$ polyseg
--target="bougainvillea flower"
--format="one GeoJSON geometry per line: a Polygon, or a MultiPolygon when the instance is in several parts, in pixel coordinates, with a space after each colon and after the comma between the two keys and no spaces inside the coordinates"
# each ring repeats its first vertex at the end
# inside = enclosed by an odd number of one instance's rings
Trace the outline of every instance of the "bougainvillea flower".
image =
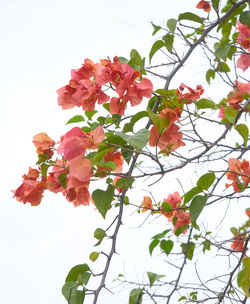
{"type": "Polygon", "coordinates": [[[234,237],[234,239],[231,244],[231,247],[233,251],[242,251],[244,247],[244,243],[245,235],[243,234],[238,233],[237,236],[234,237]]]}
{"type": "Polygon", "coordinates": [[[206,12],[209,12],[211,9],[211,7],[208,1],[201,0],[196,6],[196,8],[201,9],[202,9],[206,12]]]}
{"type": "Polygon", "coordinates": [[[179,121],[179,117],[181,116],[181,110],[180,108],[172,109],[166,108],[161,111],[160,112],[160,117],[163,118],[167,119],[169,122],[169,126],[176,121],[179,121]]]}
{"type": "Polygon", "coordinates": [[[110,103],[110,112],[112,115],[115,114],[124,115],[125,108],[128,101],[129,100],[124,97],[123,98],[117,97],[112,97],[110,103]]]}
{"type": "Polygon", "coordinates": [[[220,107],[219,110],[218,118],[222,118],[221,119],[225,118],[225,107],[220,107]]]}
{"type": "Polygon", "coordinates": [[[80,187],[76,188],[72,187],[72,188],[65,190],[64,193],[65,196],[68,201],[73,203],[75,207],[82,205],[89,205],[90,199],[91,199],[90,194],[88,190],[88,187],[80,187]]]}
{"type": "Polygon", "coordinates": [[[86,143],[89,139],[86,133],[84,133],[79,127],[75,127],[61,137],[61,142],[57,150],[58,155],[59,154],[63,154],[65,160],[71,160],[77,157],[82,156],[83,156],[86,150],[86,143]]]}
{"type": "Polygon", "coordinates": [[[239,105],[243,100],[242,94],[239,92],[233,92],[228,95],[230,96],[227,101],[230,107],[235,109],[239,109],[240,107],[239,105]]]}
{"type": "Polygon", "coordinates": [[[141,103],[143,97],[151,98],[153,90],[153,86],[150,80],[144,78],[139,82],[134,82],[134,83],[132,87],[128,89],[127,97],[130,101],[132,106],[135,106],[141,103]]]}
{"type": "Polygon", "coordinates": [[[53,154],[53,153],[52,149],[55,144],[55,142],[45,133],[39,133],[33,137],[33,141],[32,141],[35,146],[37,150],[36,152],[39,154],[46,154],[51,158],[53,154]]]}
{"type": "Polygon", "coordinates": [[[53,166],[52,172],[49,173],[47,177],[46,183],[47,185],[47,189],[55,193],[62,192],[64,189],[61,184],[59,180],[59,176],[62,174],[64,174],[66,179],[66,175],[68,174],[68,166],[67,162],[66,164],[61,160],[57,160],[55,166],[53,166]]]}
{"type": "Polygon", "coordinates": [[[242,54],[237,61],[237,67],[243,70],[244,71],[246,71],[250,65],[250,55],[246,54],[242,54]]]}
{"type": "Polygon", "coordinates": [[[226,175],[228,179],[233,181],[233,183],[231,184],[225,184],[226,188],[230,187],[228,186],[233,186],[235,192],[239,192],[238,193],[242,191],[239,187],[240,179],[241,178],[243,182],[245,187],[250,183],[250,167],[249,162],[243,159],[243,161],[237,160],[239,159],[230,158],[228,162],[229,170],[233,172],[226,172],[226,175]]]}
{"type": "Polygon", "coordinates": [[[80,69],[73,69],[71,72],[71,76],[73,80],[78,81],[82,79],[90,79],[94,74],[95,64],[88,58],[84,60],[84,63],[80,69]]]}
{"type": "Polygon", "coordinates": [[[236,82],[235,80],[234,85],[236,85],[239,92],[243,93],[250,94],[250,82],[244,83],[242,83],[238,81],[236,82]]]}
{"type": "Polygon", "coordinates": [[[13,197],[14,197],[19,201],[24,203],[24,204],[28,202],[33,206],[35,206],[39,205],[43,196],[43,193],[46,188],[46,183],[42,181],[39,181],[27,179],[23,181],[23,183],[16,189],[18,190],[13,191],[14,195],[13,197]]]}
{"type": "Polygon", "coordinates": [[[237,25],[236,28],[239,32],[238,36],[236,41],[241,44],[241,46],[249,51],[250,51],[250,28],[248,28],[248,26],[244,24],[241,24],[240,21],[237,21],[237,25]]]}
{"type": "MultiPolygon", "coordinates": [[[[175,224],[173,232],[175,233],[176,230],[180,227],[182,227],[190,224],[191,221],[190,220],[189,212],[185,212],[180,210],[177,210],[174,215],[177,217],[177,220],[175,224]]],[[[187,231],[187,229],[183,231],[183,233],[184,235],[187,231]]]]}
{"type": "Polygon", "coordinates": [[[249,208],[245,210],[245,213],[249,218],[250,221],[250,208],[249,208]]]}
{"type": "MultiPolygon", "coordinates": [[[[182,201],[182,199],[179,193],[177,192],[172,193],[174,194],[169,194],[167,198],[164,199],[164,202],[167,202],[171,204],[172,208],[173,209],[178,208],[180,205],[182,201]]],[[[175,210],[172,211],[168,213],[167,212],[163,212],[161,213],[165,216],[171,221],[175,213],[175,210]]]]}
{"type": "Polygon", "coordinates": [[[25,174],[22,176],[24,180],[37,180],[40,174],[40,172],[36,169],[34,169],[30,167],[27,175],[25,174]]]}
{"type": "Polygon", "coordinates": [[[121,153],[119,152],[115,152],[112,150],[111,150],[105,154],[104,157],[105,162],[112,161],[114,162],[116,166],[116,170],[111,170],[115,172],[120,172],[122,171],[122,167],[124,162],[124,159],[121,153]]]}
{"type": "Polygon", "coordinates": [[[91,175],[90,168],[91,170],[91,164],[89,159],[85,158],[78,157],[71,160],[69,166],[68,183],[73,186],[76,187],[84,186],[89,184],[90,179],[91,175]]]}
{"type": "Polygon", "coordinates": [[[182,140],[182,134],[179,130],[179,129],[178,125],[173,124],[168,127],[168,128],[161,136],[156,126],[153,126],[150,131],[149,145],[151,146],[155,146],[157,145],[161,150],[165,150],[168,152],[174,151],[175,150],[181,146],[185,146],[185,144],[182,140]]]}
{"type": "Polygon", "coordinates": [[[149,210],[153,209],[152,203],[152,199],[150,197],[146,196],[144,196],[143,201],[141,205],[143,206],[142,211],[142,212],[151,211],[149,210]]]}
{"type": "Polygon", "coordinates": [[[200,99],[200,95],[202,95],[204,91],[204,90],[201,85],[197,85],[196,89],[191,89],[193,88],[189,87],[182,83],[177,90],[178,101],[181,103],[182,99],[186,99],[189,101],[185,101],[186,104],[190,104],[192,102],[190,101],[195,101],[199,99],[200,99]],[[186,87],[189,91],[189,93],[185,93],[183,94],[182,92],[186,87]]]}
{"type": "Polygon", "coordinates": [[[87,137],[88,135],[88,140],[86,140],[85,145],[86,149],[97,149],[101,143],[104,139],[105,137],[103,128],[100,126],[97,127],[97,128],[92,131],[86,133],[87,137]]]}
{"type": "Polygon", "coordinates": [[[76,106],[80,107],[81,105],[78,101],[73,98],[73,94],[78,90],[76,88],[69,85],[67,85],[57,90],[58,97],[57,101],[59,106],[61,106],[63,110],[70,109],[76,106]]]}

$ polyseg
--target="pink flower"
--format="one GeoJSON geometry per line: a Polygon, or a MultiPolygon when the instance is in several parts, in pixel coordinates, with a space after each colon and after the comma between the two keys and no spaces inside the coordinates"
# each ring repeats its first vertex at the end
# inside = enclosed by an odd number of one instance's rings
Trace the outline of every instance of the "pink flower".
{"type": "Polygon", "coordinates": [[[161,150],[166,150],[167,152],[171,152],[175,150],[181,146],[185,146],[185,144],[182,140],[182,134],[179,130],[178,126],[174,124],[171,124],[164,132],[161,136],[156,126],[153,126],[150,131],[149,146],[154,146],[158,145],[161,150]]]}
{"type": "Polygon", "coordinates": [[[200,95],[202,95],[204,91],[204,90],[201,85],[197,85],[196,89],[191,89],[193,88],[189,87],[182,83],[179,88],[178,90],[177,88],[178,101],[181,102],[183,98],[184,99],[187,99],[188,101],[189,102],[185,101],[186,104],[192,103],[190,102],[193,101],[200,99],[200,95]],[[185,93],[183,94],[182,92],[186,87],[189,91],[189,93],[185,93]]]}
{"type": "Polygon", "coordinates": [[[57,151],[58,154],[63,154],[64,158],[64,159],[69,161],[77,157],[82,156],[83,156],[86,150],[86,141],[88,141],[88,137],[86,133],[84,133],[79,127],[75,127],[72,129],[63,136],[61,138],[61,143],[58,148],[57,151]]]}
{"type": "Polygon", "coordinates": [[[246,71],[250,65],[250,55],[246,54],[242,54],[237,61],[237,67],[243,70],[244,71],[246,71]]]}
{"type": "Polygon", "coordinates": [[[46,154],[51,158],[53,154],[52,148],[54,147],[55,143],[46,133],[39,133],[33,137],[33,144],[35,145],[38,154],[46,154]]]}
{"type": "Polygon", "coordinates": [[[218,118],[222,118],[221,119],[225,118],[225,107],[220,107],[219,110],[218,118]]]}

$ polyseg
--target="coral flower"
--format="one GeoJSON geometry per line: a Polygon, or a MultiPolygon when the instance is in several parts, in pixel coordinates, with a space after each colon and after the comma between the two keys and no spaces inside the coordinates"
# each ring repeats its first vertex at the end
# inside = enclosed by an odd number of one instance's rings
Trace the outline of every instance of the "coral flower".
{"type": "Polygon", "coordinates": [[[249,162],[244,159],[241,161],[237,159],[231,158],[230,158],[228,162],[229,170],[233,172],[226,172],[226,175],[228,179],[233,181],[234,182],[230,185],[231,184],[225,184],[226,188],[230,187],[228,186],[233,186],[235,192],[241,192],[240,188],[239,187],[240,180],[239,179],[241,178],[243,182],[245,187],[250,183],[250,167],[249,162]]]}
{"type": "Polygon", "coordinates": [[[153,209],[152,203],[152,199],[150,197],[146,196],[145,195],[142,203],[143,209],[142,207],[142,212],[151,211],[149,210],[153,209]]]}
{"type": "Polygon", "coordinates": [[[186,104],[190,104],[192,102],[190,101],[195,101],[199,99],[200,99],[200,95],[202,95],[204,91],[204,90],[201,85],[197,85],[196,89],[191,89],[193,88],[189,87],[182,83],[177,90],[177,94],[179,103],[183,102],[182,101],[182,99],[186,99],[189,101],[185,101],[186,104]],[[182,92],[185,88],[189,90],[189,93],[185,93],[183,94],[182,92]]]}
{"type": "Polygon", "coordinates": [[[55,144],[55,142],[45,133],[39,133],[33,137],[33,143],[35,146],[37,150],[36,152],[39,154],[47,154],[49,157],[50,159],[53,155],[53,153],[52,149],[55,144]]]}
{"type": "Polygon", "coordinates": [[[237,236],[234,237],[234,239],[231,244],[231,247],[233,251],[242,251],[244,247],[244,244],[245,234],[242,234],[238,233],[237,236]]]}
{"type": "Polygon", "coordinates": [[[211,7],[208,1],[201,0],[196,6],[196,8],[201,9],[202,9],[206,12],[209,12],[211,9],[211,7]]]}

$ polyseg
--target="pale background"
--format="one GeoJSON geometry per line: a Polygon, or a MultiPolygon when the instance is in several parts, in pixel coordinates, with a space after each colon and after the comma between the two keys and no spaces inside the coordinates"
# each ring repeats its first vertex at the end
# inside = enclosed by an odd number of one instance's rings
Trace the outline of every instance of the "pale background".
{"type": "MultiPolygon", "coordinates": [[[[1,110],[1,155],[0,159],[1,199],[0,286],[1,291],[0,302],[6,304],[28,304],[67,303],[61,294],[61,288],[68,272],[72,266],[85,262],[92,266],[88,258],[95,242],[93,232],[95,228],[107,226],[93,207],[81,207],[75,208],[60,195],[46,193],[40,206],[34,207],[20,203],[13,199],[10,190],[15,189],[21,184],[21,175],[27,172],[29,166],[34,166],[36,159],[35,149],[31,141],[33,136],[40,132],[45,132],[56,141],[71,127],[65,125],[66,121],[81,110],[62,111],[57,105],[56,90],[69,82],[71,69],[80,67],[86,57],[96,62],[101,58],[120,56],[129,57],[129,53],[132,48],[137,49],[143,56],[147,56],[153,43],[151,20],[156,24],[164,25],[167,19],[176,18],[180,12],[191,11],[200,13],[194,8],[198,1],[189,0],[181,1],[160,0],[150,1],[133,0],[122,1],[46,0],[40,1],[34,0],[6,1],[0,0],[0,28],[1,46],[0,50],[1,82],[0,98],[1,110]]],[[[109,279],[110,283],[119,273],[133,273],[140,281],[143,271],[163,272],[159,265],[154,264],[147,250],[150,238],[156,232],[163,230],[165,225],[154,231],[148,223],[140,237],[135,237],[135,228],[142,224],[146,216],[136,217],[138,223],[127,220],[129,228],[121,228],[118,249],[119,256],[115,257],[109,279]]],[[[204,77],[187,71],[179,74],[176,85],[183,81],[188,85],[205,84],[204,77]]],[[[121,295],[114,296],[104,291],[98,303],[128,303],[128,289],[121,295]]],[[[178,189],[172,187],[169,180],[167,193],[164,186],[162,192],[157,194],[159,199],[178,189]]],[[[143,196],[143,192],[136,195],[138,205],[143,196]]]]}

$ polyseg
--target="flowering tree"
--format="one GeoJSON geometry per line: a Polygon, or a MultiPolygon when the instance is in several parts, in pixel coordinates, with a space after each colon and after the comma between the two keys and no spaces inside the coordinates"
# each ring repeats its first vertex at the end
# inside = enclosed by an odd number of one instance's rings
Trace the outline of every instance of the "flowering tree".
{"type": "MultiPolygon", "coordinates": [[[[23,183],[14,191],[14,196],[18,201],[36,206],[40,204],[45,190],[63,194],[67,200],[76,206],[93,204],[103,218],[113,209],[115,217],[107,220],[106,228],[97,228],[93,234],[100,248],[109,238],[111,242],[109,251],[91,251],[89,259],[93,262],[104,257],[103,270],[97,274],[95,268],[85,263],[74,266],[68,273],[62,292],[68,303],[73,304],[83,303],[86,298],[92,297],[94,303],[100,302],[100,293],[106,287],[106,279],[116,248],[116,244],[126,207],[138,211],[138,218],[148,214],[156,219],[165,218],[167,227],[159,227],[159,233],[153,236],[149,245],[149,254],[162,263],[167,263],[171,276],[147,271],[147,282],[134,282],[121,275],[116,279],[121,284],[131,286],[129,304],[150,303],[206,303],[246,303],[249,296],[250,278],[250,258],[246,255],[249,240],[250,210],[241,206],[242,222],[240,227],[226,227],[231,233],[230,237],[209,229],[209,218],[206,223],[202,216],[211,208],[215,214],[218,207],[225,202],[245,201],[249,200],[250,167],[247,155],[249,148],[249,130],[247,124],[250,107],[250,84],[245,77],[250,63],[250,13],[247,0],[222,2],[218,0],[201,1],[196,5],[197,13],[183,12],[175,19],[168,19],[165,28],[152,23],[154,36],[158,36],[149,53],[149,66],[135,49],[131,51],[129,60],[123,57],[102,59],[98,64],[87,58],[79,69],[72,69],[70,82],[58,90],[58,105],[65,109],[81,107],[80,114],[71,118],[67,123],[76,125],[63,135],[58,144],[45,133],[36,134],[33,139],[38,157],[37,168],[29,168],[28,173],[23,175],[23,183]],[[210,66],[205,72],[204,77],[209,85],[213,85],[214,79],[220,79],[229,87],[222,100],[215,102],[210,98],[203,98],[204,89],[199,83],[194,89],[181,78],[181,68],[188,63],[190,57],[199,47],[210,66]],[[211,254],[227,267],[223,272],[203,278],[194,261],[193,256],[206,257],[206,263],[211,263],[211,254]],[[177,180],[183,188],[182,194],[161,184],[162,178],[175,173],[179,175],[177,180]],[[140,185],[141,179],[151,190],[142,198],[133,194],[140,185]],[[197,179],[190,182],[189,177],[179,172],[188,172],[197,170],[197,179]],[[173,87],[172,81],[178,74],[180,79],[179,87],[173,87]],[[163,191],[159,202],[155,195],[160,186],[163,191]],[[107,184],[100,189],[95,186],[100,179],[107,184]],[[88,286],[92,280],[96,284],[94,288],[88,286]],[[192,280],[186,275],[193,272],[192,280]],[[133,112],[136,107],[141,110],[133,112]]],[[[233,215],[225,210],[222,221],[229,217],[233,225],[233,215]]]]}

